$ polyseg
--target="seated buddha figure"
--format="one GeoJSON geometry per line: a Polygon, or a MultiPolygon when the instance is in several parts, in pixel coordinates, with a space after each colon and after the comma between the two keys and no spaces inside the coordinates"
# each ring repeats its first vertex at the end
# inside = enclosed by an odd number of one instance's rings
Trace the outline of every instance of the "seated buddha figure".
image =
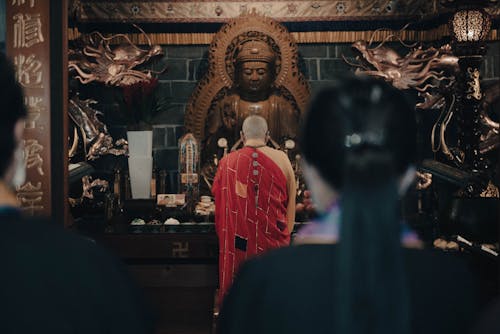
{"type": "Polygon", "coordinates": [[[230,20],[216,33],[208,50],[208,70],[199,81],[186,106],[185,119],[185,131],[192,133],[200,145],[200,185],[206,188],[206,194],[210,194],[211,184],[220,160],[224,154],[241,146],[240,133],[243,121],[247,116],[256,114],[265,118],[268,124],[270,139],[268,145],[286,152],[293,164],[299,154],[293,140],[297,137],[299,122],[308,102],[310,94],[309,85],[299,68],[298,48],[292,36],[285,27],[271,18],[253,11],[230,20]]]}
{"type": "Polygon", "coordinates": [[[284,148],[284,144],[287,139],[294,139],[297,135],[300,113],[287,98],[281,95],[274,85],[276,77],[276,55],[268,43],[257,39],[244,42],[238,46],[233,57],[234,67],[233,87],[229,89],[227,95],[213,103],[208,112],[206,125],[204,142],[205,152],[204,157],[210,159],[215,153],[220,158],[220,139],[224,137],[223,143],[228,148],[237,148],[242,124],[245,118],[250,115],[259,115],[265,118],[268,123],[271,141],[272,145],[278,148],[284,148]]]}

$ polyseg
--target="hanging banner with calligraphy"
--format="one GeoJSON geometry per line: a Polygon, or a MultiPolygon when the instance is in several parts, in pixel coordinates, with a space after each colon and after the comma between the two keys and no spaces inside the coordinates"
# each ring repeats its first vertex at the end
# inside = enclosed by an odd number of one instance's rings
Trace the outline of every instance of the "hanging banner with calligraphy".
{"type": "Polygon", "coordinates": [[[17,79],[24,89],[25,101],[28,113],[25,125],[24,138],[24,147],[27,175],[26,183],[17,189],[17,197],[22,206],[23,210],[32,215],[51,215],[51,179],[50,112],[50,68],[49,1],[35,0],[7,0],[6,5],[6,48],[7,54],[12,60],[15,66],[17,79]]]}

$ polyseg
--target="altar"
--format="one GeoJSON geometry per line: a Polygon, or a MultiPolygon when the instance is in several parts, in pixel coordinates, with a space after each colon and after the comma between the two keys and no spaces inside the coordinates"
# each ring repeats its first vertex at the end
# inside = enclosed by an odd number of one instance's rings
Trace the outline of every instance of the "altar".
{"type": "Polygon", "coordinates": [[[100,0],[64,0],[60,4],[20,1],[6,2],[6,38],[0,35],[0,49],[15,59],[27,97],[28,117],[25,129],[27,180],[16,192],[25,214],[49,216],[65,227],[90,238],[123,260],[158,311],[161,328],[167,332],[188,327],[193,320],[200,333],[208,333],[213,324],[218,258],[218,248],[211,186],[221,158],[241,147],[240,134],[242,120],[250,114],[262,115],[270,125],[269,146],[284,152],[291,162],[297,183],[296,231],[318,215],[305,205],[307,188],[301,171],[302,157],[296,140],[309,98],[340,75],[351,72],[376,77],[405,92],[415,105],[418,151],[416,179],[401,206],[402,216],[427,246],[468,259],[482,282],[484,303],[497,295],[499,279],[496,266],[499,254],[499,146],[500,96],[499,43],[500,9],[488,2],[473,15],[486,14],[476,42],[460,39],[460,29],[449,30],[450,24],[461,22],[460,9],[451,1],[427,0],[395,1],[259,1],[253,4],[236,1],[173,1],[123,2],[100,0]],[[147,141],[135,151],[132,131],[147,131],[147,141]],[[251,87],[244,71],[262,72],[260,87],[251,87]],[[31,36],[20,35],[27,23],[38,33],[31,36]]]}
{"type": "Polygon", "coordinates": [[[127,224],[117,225],[109,229],[104,233],[95,235],[96,242],[121,258],[125,263],[130,273],[143,288],[146,296],[159,321],[157,325],[160,332],[165,333],[181,331],[188,329],[202,333],[208,333],[214,322],[214,299],[218,284],[217,273],[217,239],[213,230],[213,224],[199,223],[184,223],[183,225],[167,229],[130,231],[127,224]]]}

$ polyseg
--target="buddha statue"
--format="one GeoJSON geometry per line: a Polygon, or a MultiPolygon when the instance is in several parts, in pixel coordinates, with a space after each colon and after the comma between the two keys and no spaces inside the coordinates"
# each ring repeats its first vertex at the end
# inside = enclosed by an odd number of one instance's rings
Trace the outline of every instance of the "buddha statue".
{"type": "Polygon", "coordinates": [[[235,52],[234,63],[234,84],[228,95],[215,103],[208,113],[205,134],[205,146],[208,156],[212,156],[217,148],[217,141],[221,138],[225,138],[229,147],[237,146],[243,121],[247,116],[255,114],[262,116],[267,120],[272,144],[279,147],[284,147],[285,141],[296,137],[300,114],[290,101],[284,97],[275,89],[274,84],[276,76],[276,56],[269,44],[261,40],[251,40],[240,45],[235,52]]]}
{"type": "Polygon", "coordinates": [[[309,98],[309,86],[298,66],[298,48],[291,36],[284,26],[270,18],[251,12],[227,22],[214,37],[208,51],[209,69],[198,83],[186,107],[185,120],[186,131],[191,132],[201,144],[201,185],[207,187],[206,192],[208,193],[220,159],[228,152],[240,147],[240,132],[243,121],[248,115],[257,114],[262,116],[267,120],[271,139],[268,144],[286,152],[292,161],[298,152],[293,141],[297,135],[300,118],[309,98]]]}

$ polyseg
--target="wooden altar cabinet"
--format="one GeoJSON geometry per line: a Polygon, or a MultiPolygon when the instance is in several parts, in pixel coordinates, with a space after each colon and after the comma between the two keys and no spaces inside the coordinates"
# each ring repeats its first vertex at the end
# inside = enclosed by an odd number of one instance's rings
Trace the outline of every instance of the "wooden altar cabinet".
{"type": "Polygon", "coordinates": [[[212,224],[206,223],[192,223],[176,226],[167,227],[163,226],[148,230],[134,229],[129,226],[114,226],[104,233],[100,233],[93,236],[98,243],[122,259],[126,263],[131,274],[143,288],[146,296],[157,315],[158,323],[158,333],[171,333],[186,330],[203,333],[208,333],[212,325],[214,300],[215,292],[218,283],[217,278],[217,239],[212,224]]]}

